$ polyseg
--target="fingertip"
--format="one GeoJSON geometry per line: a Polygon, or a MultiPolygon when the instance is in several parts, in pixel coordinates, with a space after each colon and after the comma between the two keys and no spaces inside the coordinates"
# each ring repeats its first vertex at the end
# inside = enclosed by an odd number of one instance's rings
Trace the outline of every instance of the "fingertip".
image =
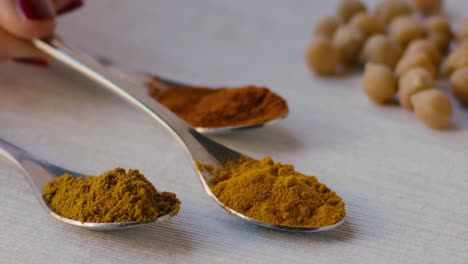
{"type": "Polygon", "coordinates": [[[13,36],[0,28],[0,43],[2,43],[2,46],[0,50],[0,61],[12,59],[19,60],[19,62],[40,64],[38,63],[47,64],[52,61],[52,58],[46,54],[45,54],[34,47],[31,41],[25,40],[20,39],[13,36]]]}
{"type": "Polygon", "coordinates": [[[52,5],[46,0],[9,0],[5,1],[0,1],[0,23],[3,28],[11,34],[18,37],[27,39],[36,38],[40,38],[52,35],[56,25],[55,16],[55,12],[52,8],[52,11],[48,10],[52,5]]]}
{"type": "Polygon", "coordinates": [[[27,21],[20,27],[17,28],[16,31],[19,37],[30,39],[31,38],[40,38],[47,37],[52,35],[54,31],[56,26],[56,22],[54,18],[53,20],[41,21],[37,21],[33,22],[27,21]]]}
{"type": "Polygon", "coordinates": [[[49,65],[49,62],[46,60],[42,58],[38,57],[26,57],[22,58],[14,58],[13,61],[18,63],[35,66],[39,66],[44,67],[49,65]]]}

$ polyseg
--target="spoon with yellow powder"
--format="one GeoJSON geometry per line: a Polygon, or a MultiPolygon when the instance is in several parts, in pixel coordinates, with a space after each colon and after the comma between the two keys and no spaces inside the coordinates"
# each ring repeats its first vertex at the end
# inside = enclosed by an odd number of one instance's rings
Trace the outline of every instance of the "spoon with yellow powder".
{"type": "Polygon", "coordinates": [[[124,169],[119,168],[105,173],[97,177],[92,176],[82,177],[77,177],[83,175],[57,166],[45,161],[36,158],[26,151],[12,144],[0,139],[0,153],[16,164],[20,168],[31,184],[43,208],[53,217],[66,223],[88,229],[103,231],[134,227],[159,222],[165,221],[176,215],[179,211],[180,203],[175,194],[166,192],[159,193],[149,181],[136,170],[129,170],[128,174],[124,169]]]}
{"type": "Polygon", "coordinates": [[[132,104],[147,114],[170,131],[179,142],[185,147],[192,159],[193,164],[207,194],[213,198],[215,202],[231,214],[251,223],[269,228],[292,231],[313,232],[329,230],[343,223],[346,215],[344,204],[341,198],[314,177],[296,172],[292,166],[275,163],[268,158],[261,161],[255,160],[222,145],[197,132],[193,127],[149,96],[145,89],[138,84],[121,77],[102,65],[93,58],[68,46],[55,36],[45,40],[33,40],[33,44],[39,49],[88,78],[132,104]]]}

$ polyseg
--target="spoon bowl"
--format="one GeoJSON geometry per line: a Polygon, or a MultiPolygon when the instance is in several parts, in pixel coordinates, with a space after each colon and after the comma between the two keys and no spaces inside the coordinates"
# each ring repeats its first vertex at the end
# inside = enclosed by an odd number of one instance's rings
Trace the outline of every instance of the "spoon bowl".
{"type": "Polygon", "coordinates": [[[211,165],[215,168],[220,168],[226,165],[227,162],[240,159],[243,156],[247,156],[214,141],[200,133],[186,122],[152,98],[148,94],[141,83],[134,82],[103,65],[91,57],[67,45],[57,37],[52,37],[45,40],[34,39],[33,43],[36,47],[65,65],[89,78],[146,113],[173,134],[173,135],[185,148],[192,160],[192,163],[202,183],[207,194],[214,199],[214,201],[229,213],[251,223],[265,227],[282,230],[306,232],[315,232],[328,230],[336,227],[343,222],[344,219],[338,223],[332,225],[315,228],[301,227],[293,227],[270,224],[259,220],[248,217],[232,209],[220,202],[212,192],[208,183],[213,175],[200,171],[197,166],[198,163],[211,165]]]}
{"type": "Polygon", "coordinates": [[[209,180],[206,180],[212,177],[209,173],[197,170],[202,182],[204,188],[207,194],[220,206],[226,211],[230,214],[250,223],[267,228],[285,231],[298,232],[318,232],[330,230],[335,228],[344,223],[345,219],[344,217],[340,222],[331,225],[319,227],[304,227],[286,226],[282,225],[272,224],[249,217],[232,209],[221,202],[212,192],[208,184],[209,180]]]}
{"type": "Polygon", "coordinates": [[[64,217],[58,214],[49,208],[42,196],[42,191],[45,185],[50,181],[64,174],[69,174],[77,177],[84,174],[65,169],[42,160],[36,158],[31,154],[24,150],[0,138],[0,153],[18,166],[26,177],[33,188],[36,196],[44,210],[53,217],[68,224],[92,230],[103,231],[116,230],[133,227],[165,221],[169,219],[177,214],[177,210],[161,216],[150,221],[145,221],[141,222],[137,221],[129,222],[104,223],[86,222],[82,222],[64,217]]]}

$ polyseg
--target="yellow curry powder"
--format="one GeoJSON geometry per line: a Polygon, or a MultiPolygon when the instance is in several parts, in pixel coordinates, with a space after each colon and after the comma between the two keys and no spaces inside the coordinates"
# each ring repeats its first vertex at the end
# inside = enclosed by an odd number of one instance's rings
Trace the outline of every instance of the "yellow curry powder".
{"type": "Polygon", "coordinates": [[[243,156],[240,160],[230,162],[223,168],[216,170],[208,165],[199,164],[199,169],[214,175],[210,182],[210,188],[219,201],[231,208],[245,215],[268,223],[287,226],[308,227],[318,227],[336,224],[346,216],[344,203],[340,197],[326,186],[318,181],[316,177],[305,175],[295,171],[292,165],[275,162],[270,157],[266,157],[259,161],[248,157],[243,156]]]}
{"type": "Polygon", "coordinates": [[[121,168],[116,168],[105,173],[99,176],[76,177],[66,174],[54,179],[45,186],[42,194],[46,202],[51,209],[58,214],[64,217],[84,222],[117,222],[148,221],[153,220],[159,216],[170,213],[176,215],[180,206],[180,202],[174,193],[166,192],[159,193],[154,186],[137,170],[130,170],[127,172],[121,168]]]}

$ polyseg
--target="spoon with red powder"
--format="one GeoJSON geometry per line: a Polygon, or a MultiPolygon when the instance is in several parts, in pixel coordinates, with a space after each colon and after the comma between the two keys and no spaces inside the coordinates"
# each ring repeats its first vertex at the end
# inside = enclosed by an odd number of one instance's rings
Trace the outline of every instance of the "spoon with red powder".
{"type": "Polygon", "coordinates": [[[102,57],[96,57],[98,61],[116,74],[139,84],[144,84],[147,88],[150,96],[169,109],[194,127],[198,132],[205,133],[220,133],[238,130],[257,128],[274,124],[286,117],[289,111],[286,100],[266,87],[250,85],[239,87],[220,87],[216,88],[200,86],[193,86],[159,77],[153,74],[148,73],[125,70],[115,64],[112,60],[102,57]]]}

